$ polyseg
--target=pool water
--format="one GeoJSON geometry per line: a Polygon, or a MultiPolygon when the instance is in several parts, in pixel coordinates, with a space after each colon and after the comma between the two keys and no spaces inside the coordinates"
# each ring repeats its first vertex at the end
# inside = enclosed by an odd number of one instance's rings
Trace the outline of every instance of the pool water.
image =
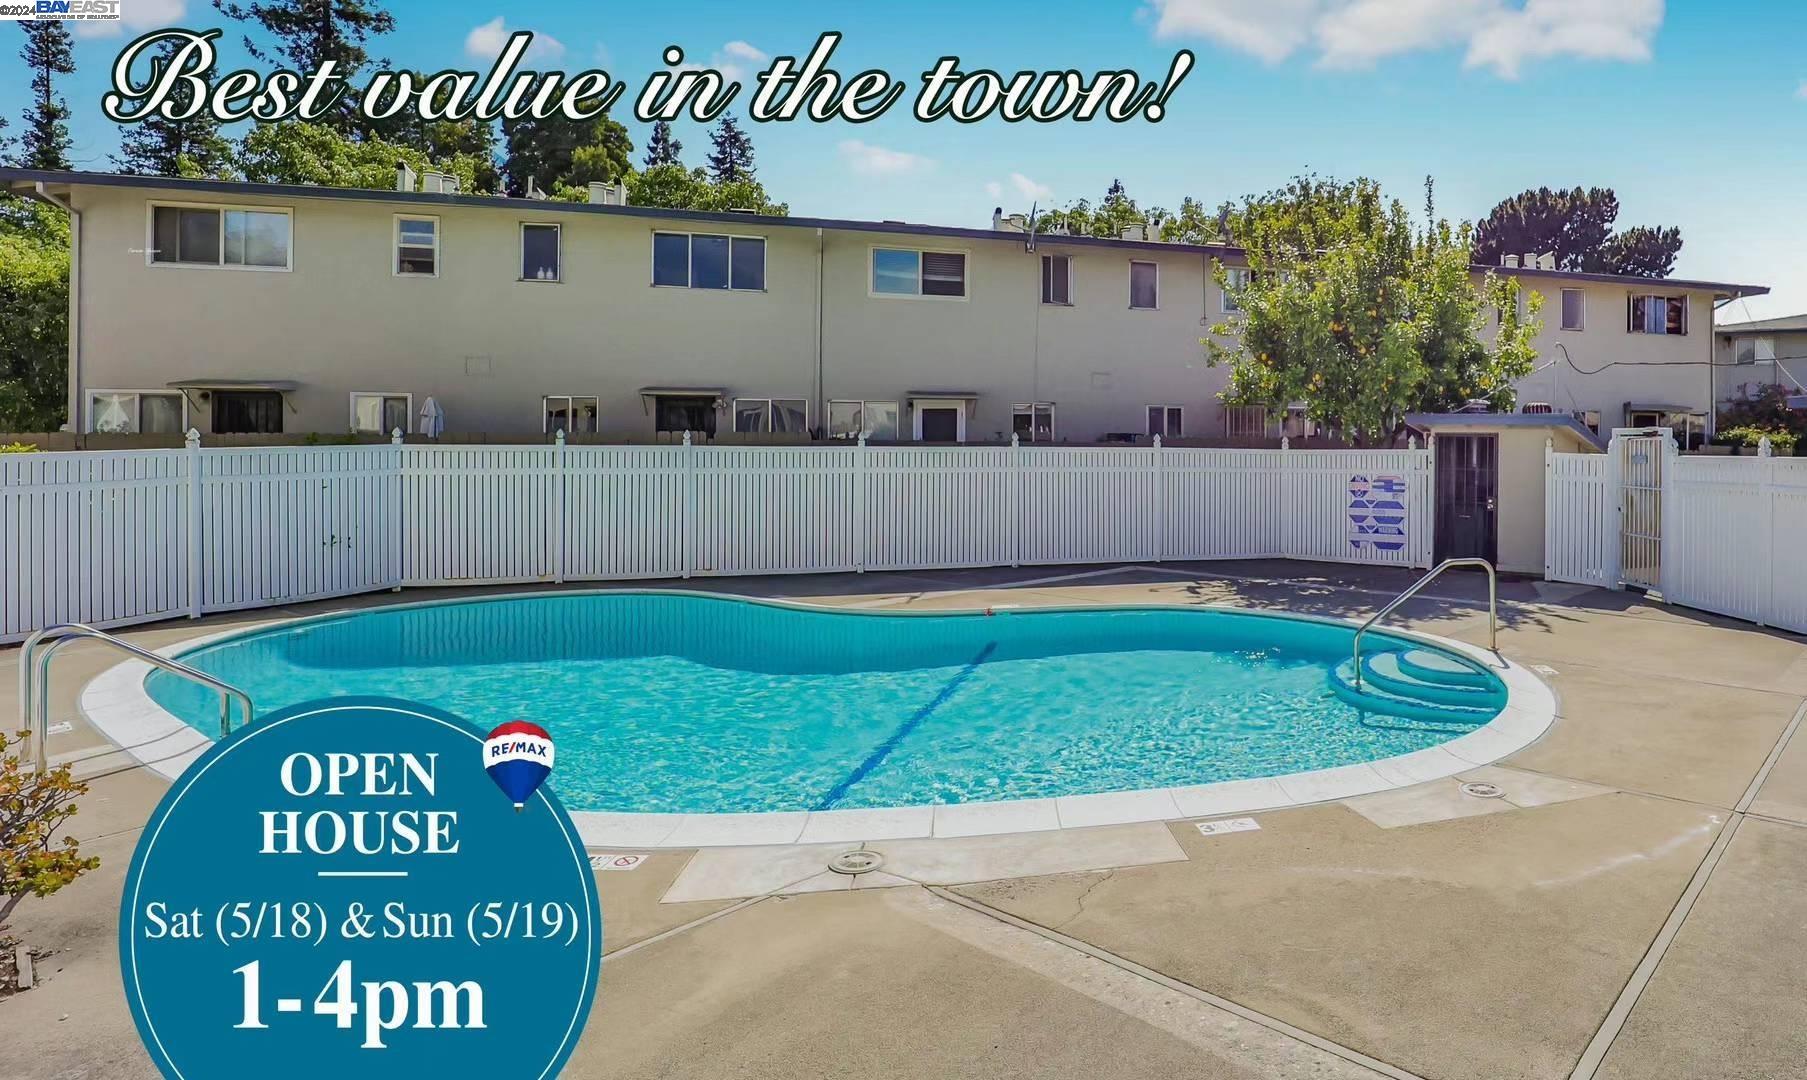
{"type": "MultiPolygon", "coordinates": [[[[551,783],[572,810],[688,813],[838,809],[1001,800],[1186,785],[1277,775],[1370,761],[1430,747],[1470,731],[1485,719],[1425,720],[1357,710],[1331,692],[1328,675],[1350,652],[1352,629],[1318,621],[1208,609],[1103,609],[923,615],[835,612],[688,594],[610,592],[544,595],[379,609],[294,624],[217,642],[182,655],[184,661],[248,691],[260,713],[322,697],[371,694],[415,700],[449,710],[481,728],[524,717],[550,730],[559,754],[551,783]]],[[[207,734],[217,734],[217,699],[203,689],[157,671],[146,684],[158,704],[207,734]]],[[[1364,640],[1364,651],[1426,649],[1422,643],[1375,633],[1364,640]]]]}

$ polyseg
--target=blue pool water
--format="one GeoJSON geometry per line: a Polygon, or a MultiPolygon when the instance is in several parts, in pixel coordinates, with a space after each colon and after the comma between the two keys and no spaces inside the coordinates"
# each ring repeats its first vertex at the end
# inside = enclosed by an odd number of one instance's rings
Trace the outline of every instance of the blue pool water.
{"type": "MultiPolygon", "coordinates": [[[[1471,730],[1487,717],[1417,719],[1358,710],[1332,694],[1328,673],[1350,655],[1351,628],[1307,620],[1214,610],[1121,609],[933,615],[862,614],[808,610],[695,595],[616,592],[549,595],[372,610],[228,639],[183,655],[185,661],[249,692],[260,713],[321,697],[364,693],[412,699],[443,708],[484,729],[519,716],[550,729],[559,752],[552,784],[571,809],[688,812],[810,810],[998,800],[1194,784],[1275,775],[1369,761],[1433,746],[1471,730]]],[[[158,704],[211,736],[217,726],[217,698],[188,683],[157,672],[146,683],[158,704]]],[[[1364,650],[1425,649],[1417,642],[1372,633],[1364,650]]]]}

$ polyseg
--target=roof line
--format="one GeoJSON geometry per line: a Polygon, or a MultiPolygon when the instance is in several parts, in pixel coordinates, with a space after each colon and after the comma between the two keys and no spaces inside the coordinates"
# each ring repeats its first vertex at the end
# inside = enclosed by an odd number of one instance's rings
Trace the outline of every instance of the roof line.
{"type": "MultiPolygon", "coordinates": [[[[1030,240],[1029,234],[993,229],[868,220],[824,218],[609,205],[470,194],[457,194],[145,176],[127,174],[0,167],[0,185],[52,184],[249,194],[262,196],[532,210],[537,213],[585,213],[619,217],[726,224],[755,220],[765,227],[821,229],[1017,242],[1030,240]]],[[[1768,286],[1672,278],[1660,279],[1520,267],[1512,268],[1472,264],[1475,271],[1492,271],[1510,277],[1584,281],[1632,285],[1645,284],[1713,291],[1730,297],[1767,295],[1768,286]]],[[[1242,248],[1228,244],[1199,244],[1041,233],[1032,237],[1037,243],[1103,247],[1133,251],[1175,251],[1218,256],[1241,256],[1242,248]]]]}

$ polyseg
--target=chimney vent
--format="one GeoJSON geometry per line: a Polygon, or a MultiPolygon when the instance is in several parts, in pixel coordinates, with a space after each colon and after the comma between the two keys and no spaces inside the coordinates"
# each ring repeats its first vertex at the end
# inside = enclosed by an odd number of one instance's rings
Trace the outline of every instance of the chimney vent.
{"type": "Polygon", "coordinates": [[[396,190],[403,192],[412,192],[416,190],[415,185],[416,175],[410,167],[404,162],[397,162],[396,190]]]}
{"type": "Polygon", "coordinates": [[[1506,268],[1519,268],[1519,256],[1515,255],[1503,255],[1501,259],[1502,266],[1506,268]]]}

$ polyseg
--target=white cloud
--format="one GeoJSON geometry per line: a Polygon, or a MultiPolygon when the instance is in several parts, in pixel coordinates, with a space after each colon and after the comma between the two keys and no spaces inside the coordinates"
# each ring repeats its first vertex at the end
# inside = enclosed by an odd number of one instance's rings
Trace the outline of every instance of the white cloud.
{"type": "Polygon", "coordinates": [[[1365,68],[1386,57],[1417,51],[1463,47],[1466,67],[1488,68],[1505,78],[1517,78],[1526,63],[1556,57],[1629,62],[1650,60],[1653,40],[1665,17],[1665,0],[1150,0],[1156,17],[1155,34],[1162,38],[1203,37],[1274,64],[1309,48],[1322,67],[1365,68]]]}
{"type": "MultiPolygon", "coordinates": [[[[1001,199],[1004,190],[1002,184],[993,180],[985,185],[985,189],[989,197],[995,200],[1001,199]]],[[[1802,85],[1807,86],[1807,82],[1802,85]]]]}
{"type": "Polygon", "coordinates": [[[85,20],[75,21],[73,29],[75,36],[82,38],[108,38],[121,36],[128,29],[136,35],[145,31],[183,24],[186,12],[185,0],[133,0],[120,5],[120,20],[107,22],[85,20]]]}
{"type": "Polygon", "coordinates": [[[1010,176],[1010,181],[1022,198],[1037,201],[1051,200],[1054,194],[1053,189],[1046,185],[1039,183],[1019,172],[1013,172],[1010,176]]]}
{"type": "MultiPolygon", "coordinates": [[[[471,59],[492,62],[499,56],[512,34],[520,29],[506,27],[503,15],[497,17],[472,29],[465,38],[465,52],[471,59]]],[[[565,46],[549,34],[535,32],[534,38],[522,60],[532,63],[547,63],[559,61],[566,52],[565,46]]]]}
{"type": "Polygon", "coordinates": [[[933,167],[933,160],[917,154],[894,150],[851,139],[840,142],[838,147],[842,158],[854,172],[869,176],[892,176],[922,171],[933,167]]]}
{"type": "Polygon", "coordinates": [[[708,63],[689,60],[674,66],[673,70],[684,71],[713,70],[721,74],[726,81],[744,83],[758,70],[763,68],[770,59],[766,53],[744,40],[735,40],[727,43],[713,53],[708,63]]]}

